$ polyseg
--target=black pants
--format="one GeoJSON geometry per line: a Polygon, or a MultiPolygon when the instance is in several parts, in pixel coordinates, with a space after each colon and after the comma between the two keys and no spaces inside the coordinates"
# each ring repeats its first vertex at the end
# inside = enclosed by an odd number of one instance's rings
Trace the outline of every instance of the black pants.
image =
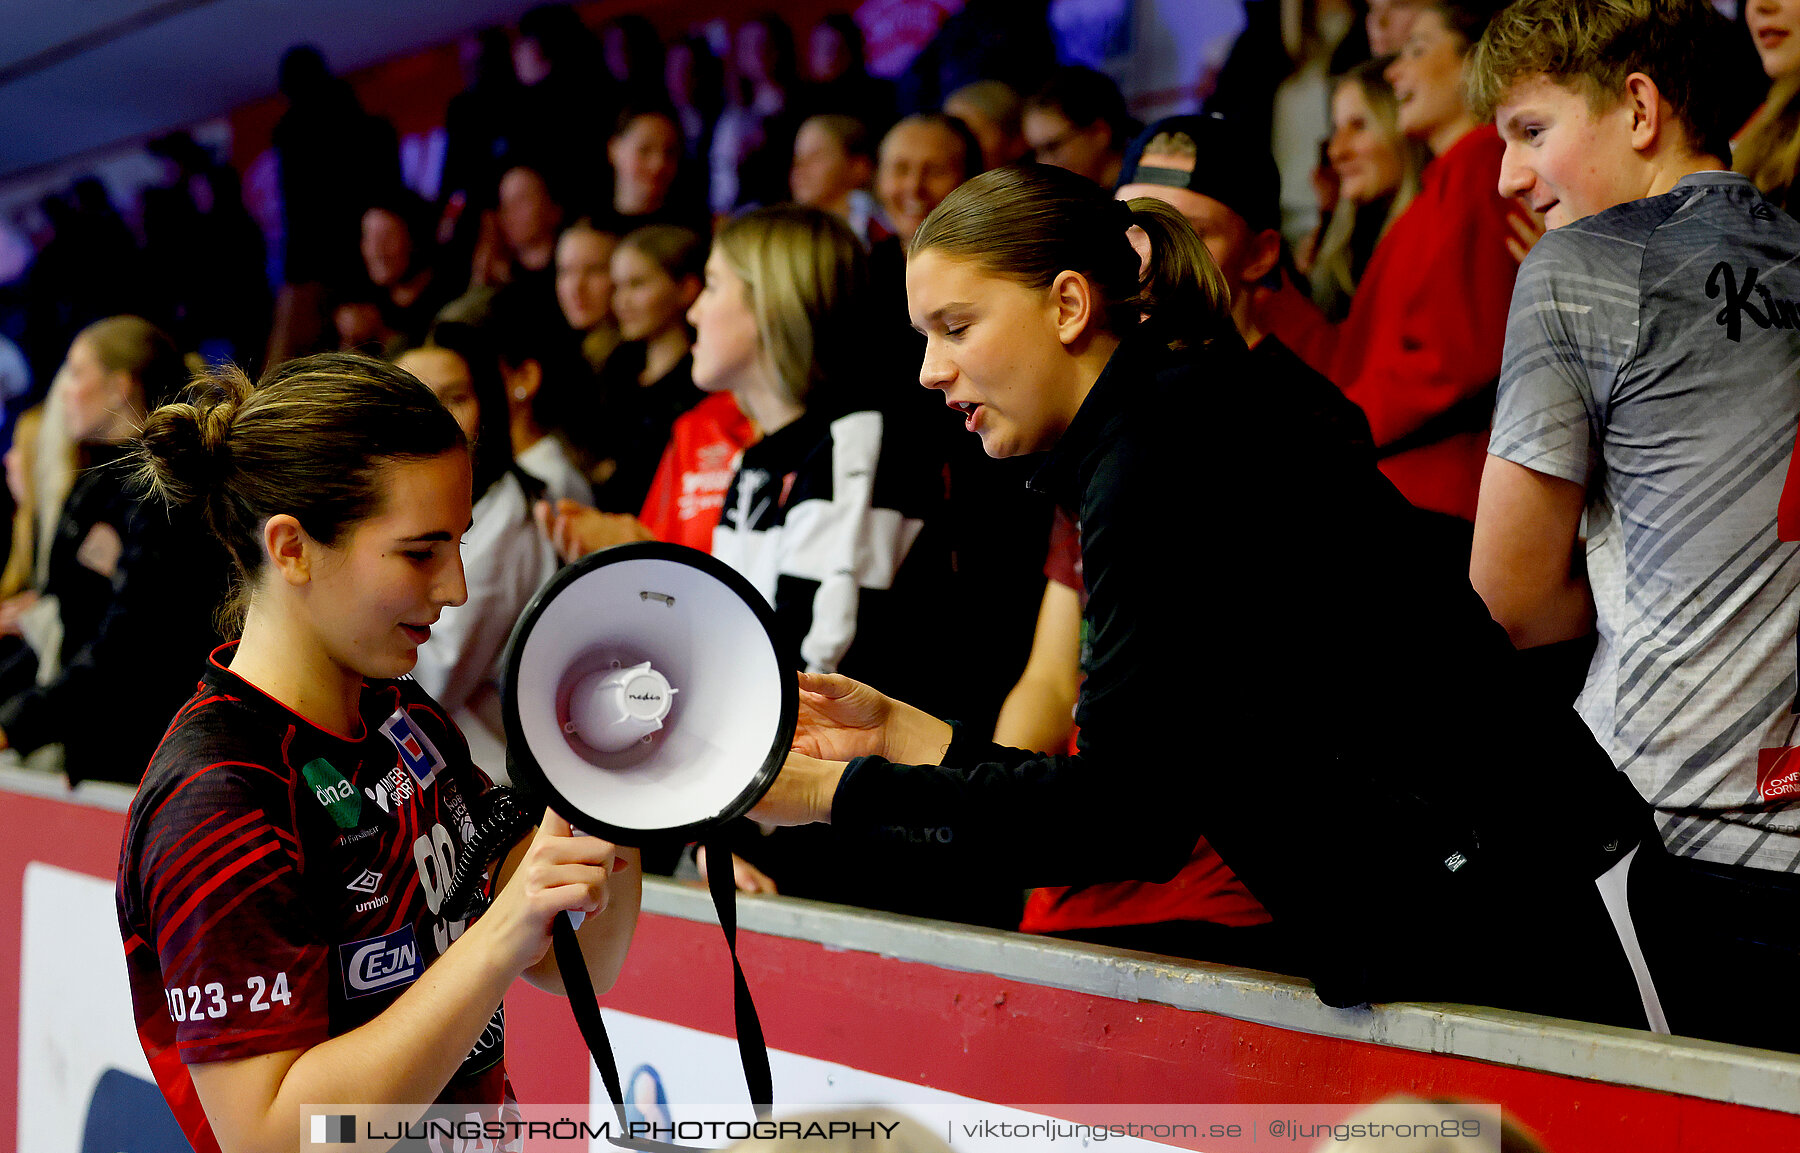
{"type": "Polygon", "coordinates": [[[1427,909],[1416,904],[1373,900],[1358,920],[1382,924],[1351,943],[1347,936],[1312,925],[1277,922],[1248,928],[1189,921],[1077,930],[1053,934],[1068,939],[1312,978],[1329,1004],[1345,1005],[1362,995],[1377,1000],[1461,1003],[1634,1028],[1647,1027],[1641,1001],[1626,955],[1594,884],[1561,877],[1552,882],[1469,888],[1460,903],[1427,909]],[[1361,974],[1347,985],[1342,975],[1348,968],[1361,974]]]}
{"type": "Polygon", "coordinates": [[[1655,910],[1656,915],[1639,924],[1640,936],[1674,1033],[1787,1052],[1800,1051],[1800,876],[1705,862],[1667,854],[1654,854],[1641,859],[1631,878],[1633,906],[1655,910]]]}

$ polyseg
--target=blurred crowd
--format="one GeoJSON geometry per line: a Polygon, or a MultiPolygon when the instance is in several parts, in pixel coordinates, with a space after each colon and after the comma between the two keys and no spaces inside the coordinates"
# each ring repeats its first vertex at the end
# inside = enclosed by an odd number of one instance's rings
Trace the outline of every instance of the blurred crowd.
{"type": "MultiPolygon", "coordinates": [[[[284,248],[272,262],[231,167],[181,133],[153,144],[170,178],[145,194],[136,232],[91,179],[46,203],[51,233],[31,266],[8,406],[7,481],[17,511],[0,591],[0,741],[70,777],[134,781],[192,680],[143,675],[218,643],[209,610],[224,594],[225,566],[202,527],[158,516],[114,465],[147,411],[176,396],[198,357],[258,367],[331,347],[391,358],[435,389],[476,444],[475,520],[463,549],[471,595],[422,648],[417,679],[455,714],[483,768],[505,775],[498,664],[511,624],[556,565],[619,541],[657,539],[703,547],[747,572],[776,605],[785,657],[798,669],[845,673],[1014,747],[1069,752],[1085,652],[1078,524],[1027,485],[1032,462],[988,459],[958,413],[917,383],[924,344],[905,308],[906,245],[933,207],[980,171],[1033,160],[1181,210],[1225,277],[1235,328],[1269,376],[1218,387],[1271,388],[1318,373],[1338,387],[1328,398],[1295,389],[1289,404],[1329,413],[1417,508],[1434,554],[1473,563],[1477,589],[1560,698],[1625,729],[1620,675],[1671,676],[1663,667],[1620,663],[1619,644],[1668,647],[1670,632],[1604,636],[1612,585],[1595,588],[1572,626],[1540,627],[1484,483],[1514,288],[1558,198],[1501,176],[1506,142],[1464,84],[1470,56],[1497,4],[1457,0],[1247,0],[1244,29],[1216,77],[1194,79],[1195,113],[1142,125],[1108,74],[1059,60],[1041,21],[973,0],[927,49],[925,83],[872,76],[856,21],[834,15],[799,34],[775,14],[737,22],[723,55],[704,34],[669,36],[630,14],[591,29],[571,7],[547,4],[466,44],[467,86],[443,111],[446,147],[435,201],[405,188],[395,134],[310,47],[294,47],[280,66],[286,109],[276,129],[284,248]],[[808,271],[808,253],[853,244],[841,284],[808,271]],[[877,477],[859,496],[844,481],[856,445],[877,477]]],[[[1684,651],[1723,646],[1772,666],[1701,700],[1654,703],[1656,733],[1627,746],[1596,733],[1654,805],[1674,851],[1788,879],[1800,864],[1799,788],[1780,785],[1795,693],[1795,590],[1705,607],[1735,623],[1684,651]]],[[[735,839],[739,887],[1204,955],[1203,939],[1117,933],[1170,923],[1255,928],[1270,916],[1216,858],[1197,857],[1177,880],[1019,892],[974,876],[927,880],[873,874],[823,827],[768,833],[746,822],[735,839]]],[[[1736,45],[1747,67],[1718,69],[1742,133],[1729,160],[1778,206],[1791,209],[1800,149],[1800,2],[1746,0],[1736,45]]],[[[1256,476],[1238,493],[1170,494],[1170,563],[1257,566],[1256,556],[1182,557],[1184,537],[1205,541],[1206,500],[1255,500],[1256,476]]],[[[1600,541],[1603,513],[1641,494],[1578,488],[1571,533],[1546,547],[1564,563],[1600,541]]],[[[1730,549],[1761,549],[1765,568],[1796,568],[1769,523],[1730,549]]],[[[1770,413],[1772,455],[1792,451],[1792,413],[1770,413]]],[[[1675,546],[1686,539],[1647,516],[1622,528],[1675,546]]],[[[1304,532],[1305,509],[1268,508],[1273,532],[1304,532]]],[[[1195,428],[1195,452],[1244,430],[1195,428]]]]}

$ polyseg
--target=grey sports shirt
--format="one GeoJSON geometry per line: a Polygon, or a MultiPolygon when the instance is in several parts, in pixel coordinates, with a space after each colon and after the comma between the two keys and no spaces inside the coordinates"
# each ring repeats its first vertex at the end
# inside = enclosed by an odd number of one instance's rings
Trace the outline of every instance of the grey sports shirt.
{"type": "Polygon", "coordinates": [[[1546,234],[1522,266],[1513,297],[1490,454],[1587,487],[1586,554],[1601,638],[1577,706],[1601,743],[1655,807],[1670,850],[1712,861],[1800,872],[1800,753],[1783,763],[1773,751],[1796,742],[1796,627],[1800,620],[1800,546],[1777,540],[1776,511],[1800,419],[1800,224],[1769,204],[1744,177],[1711,171],[1687,177],[1665,195],[1622,205],[1546,234]]]}

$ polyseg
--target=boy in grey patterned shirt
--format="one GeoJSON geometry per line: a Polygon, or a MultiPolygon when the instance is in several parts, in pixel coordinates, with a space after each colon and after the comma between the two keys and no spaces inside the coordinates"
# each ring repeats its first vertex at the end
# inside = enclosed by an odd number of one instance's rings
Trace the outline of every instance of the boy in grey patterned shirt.
{"type": "Polygon", "coordinates": [[[1511,307],[1499,394],[1475,531],[1471,579],[1520,648],[1599,633],[1578,708],[1597,738],[1653,805],[1671,857],[1639,862],[1631,883],[1659,886],[1678,930],[1650,947],[1674,1026],[1789,1049],[1800,1043],[1791,1009],[1755,1022],[1729,1020],[1764,1002],[1730,994],[1733,979],[1783,986],[1796,971],[1796,926],[1800,921],[1800,779],[1794,746],[1800,551],[1777,538],[1776,512],[1800,420],[1800,227],[1727,166],[1729,132],[1744,119],[1715,72],[1729,28],[1704,0],[1520,0],[1493,22],[1470,67],[1475,101],[1493,113],[1506,147],[1499,188],[1542,213],[1550,230],[1522,265],[1511,307]]]}

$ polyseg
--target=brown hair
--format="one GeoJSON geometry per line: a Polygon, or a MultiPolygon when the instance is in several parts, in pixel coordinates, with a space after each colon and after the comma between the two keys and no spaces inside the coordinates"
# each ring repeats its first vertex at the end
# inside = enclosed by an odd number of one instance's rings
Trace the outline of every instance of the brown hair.
{"type": "Polygon", "coordinates": [[[1149,323],[1172,348],[1203,344],[1234,329],[1229,314],[1229,288],[1202,242],[1175,207],[1148,197],[1118,203],[1091,181],[1058,167],[1034,164],[1009,166],[984,172],[954,190],[922,223],[911,241],[909,256],[936,249],[954,257],[973,260],[991,272],[1035,289],[1047,288],[1063,270],[1079,272],[1098,290],[1108,330],[1121,337],[1149,323]],[[1138,255],[1126,235],[1129,225],[1141,226],[1150,238],[1150,260],[1140,280],[1138,255]]]}
{"type": "Polygon", "coordinates": [[[133,315],[118,315],[99,320],[82,329],[74,339],[86,343],[105,370],[125,372],[141,389],[144,406],[148,409],[172,399],[187,381],[188,368],[172,339],[161,329],[143,318],[133,315]]]}
{"type": "Polygon", "coordinates": [[[1467,68],[1467,99],[1476,114],[1487,120],[1517,82],[1540,75],[1582,92],[1595,112],[1611,107],[1624,95],[1627,76],[1637,71],[1652,77],[1694,150],[1722,158],[1730,156],[1730,137],[1743,119],[1734,107],[1729,86],[1716,75],[1718,61],[1731,58],[1727,42],[1732,26],[1705,0],[1520,0],[1492,19],[1467,68]]]}
{"type": "Polygon", "coordinates": [[[664,224],[649,224],[631,231],[618,241],[618,248],[630,248],[640,253],[659,267],[673,281],[702,277],[708,252],[708,242],[692,230],[678,225],[664,224]]]}
{"type": "MultiPolygon", "coordinates": [[[[1416,196],[1429,154],[1423,143],[1405,136],[1398,127],[1396,96],[1384,73],[1393,57],[1380,57],[1353,67],[1338,77],[1333,85],[1333,95],[1351,84],[1362,94],[1380,133],[1388,140],[1400,159],[1401,180],[1389,203],[1379,234],[1384,236],[1416,196]]],[[[1340,196],[1328,225],[1321,232],[1310,275],[1313,301],[1329,315],[1343,316],[1358,284],[1357,270],[1353,268],[1359,206],[1340,196]]]]}
{"type": "Polygon", "coordinates": [[[958,88],[945,97],[942,105],[946,107],[953,103],[966,102],[996,124],[1007,137],[1017,137],[1021,134],[1024,103],[1019,93],[1004,81],[989,78],[977,80],[958,88]]]}
{"type": "Polygon", "coordinates": [[[1766,102],[1745,127],[1731,154],[1733,170],[1749,177],[1770,200],[1785,207],[1793,203],[1795,175],[1800,168],[1800,73],[1781,77],[1771,85],[1766,102]]]}
{"type": "Polygon", "coordinates": [[[839,113],[819,113],[808,117],[800,126],[801,130],[810,125],[815,126],[835,140],[849,158],[863,158],[873,163],[875,156],[875,141],[867,125],[860,119],[851,115],[839,113]]]}
{"type": "Polygon", "coordinates": [[[427,387],[408,373],[384,362],[349,353],[327,353],[291,361],[272,369],[254,387],[241,369],[228,364],[197,376],[183,401],[160,406],[145,421],[136,452],[139,481],[170,506],[198,506],[233,560],[235,588],[219,615],[222,631],[239,630],[263,564],[262,525],[275,513],[291,513],[313,539],[334,548],[345,532],[382,509],[382,469],[391,462],[430,458],[466,445],[460,428],[427,387]]]}
{"type": "Polygon", "coordinates": [[[714,243],[722,259],[744,283],[762,351],[778,383],[795,402],[804,402],[821,383],[846,381],[854,375],[862,358],[858,342],[866,336],[855,315],[864,305],[867,274],[863,248],[853,232],[837,216],[818,208],[796,205],[778,205],[741,214],[721,226],[714,243]]]}

